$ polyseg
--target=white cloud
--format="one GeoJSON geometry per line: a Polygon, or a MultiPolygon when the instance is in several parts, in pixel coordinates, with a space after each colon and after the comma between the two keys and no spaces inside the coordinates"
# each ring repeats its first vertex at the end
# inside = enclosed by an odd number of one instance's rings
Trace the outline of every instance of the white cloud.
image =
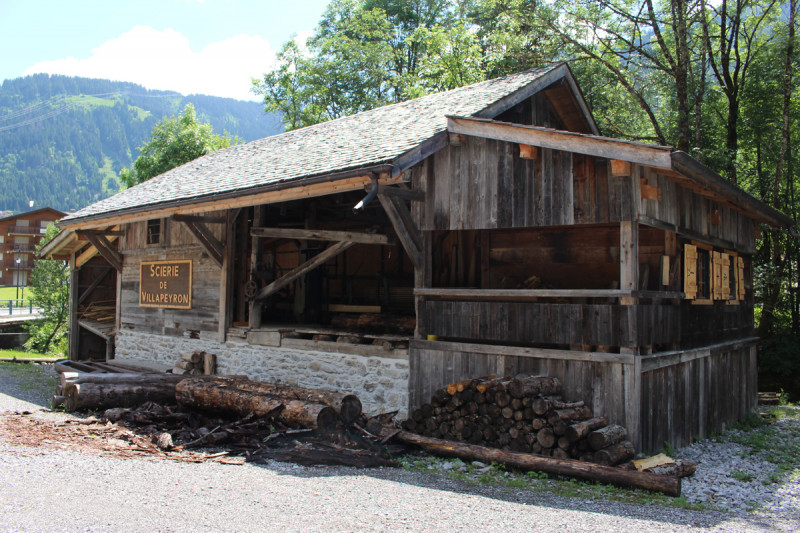
{"type": "Polygon", "coordinates": [[[195,93],[251,100],[258,99],[250,92],[251,78],[260,76],[274,65],[275,53],[267,40],[257,36],[239,35],[208,45],[199,52],[192,52],[188,39],[172,29],[159,31],[147,26],[137,26],[119,37],[105,42],[93,50],[91,56],[85,59],[70,57],[37,63],[25,71],[25,75],[36,73],[60,74],[135,82],[151,89],[171,90],[186,94],[195,93]]]}

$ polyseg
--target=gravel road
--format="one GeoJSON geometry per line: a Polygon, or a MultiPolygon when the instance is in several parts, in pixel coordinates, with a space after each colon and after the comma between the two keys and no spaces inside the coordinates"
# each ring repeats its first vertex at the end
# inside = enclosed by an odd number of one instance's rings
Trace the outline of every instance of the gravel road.
{"type": "MultiPolygon", "coordinates": [[[[0,531],[330,531],[571,531],[800,531],[800,519],[790,514],[757,514],[706,512],[575,498],[563,498],[529,489],[470,485],[442,476],[388,468],[361,470],[338,467],[311,468],[282,463],[227,465],[210,462],[191,464],[155,459],[123,459],[57,449],[15,446],[0,441],[0,531]]],[[[3,411],[37,411],[33,416],[63,416],[39,411],[46,401],[33,392],[20,389],[16,379],[0,367],[0,419],[3,411]]]]}

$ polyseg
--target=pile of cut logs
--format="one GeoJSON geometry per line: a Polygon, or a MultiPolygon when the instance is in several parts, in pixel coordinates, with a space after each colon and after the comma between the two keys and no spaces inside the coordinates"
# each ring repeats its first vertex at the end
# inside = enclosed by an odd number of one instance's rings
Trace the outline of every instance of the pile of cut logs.
{"type": "Polygon", "coordinates": [[[258,417],[274,419],[290,427],[323,428],[334,426],[340,421],[350,426],[361,414],[362,404],[356,395],[251,381],[243,377],[198,376],[192,377],[166,373],[158,373],[62,372],[59,390],[60,395],[54,398],[54,404],[63,403],[68,411],[105,409],[115,407],[134,407],[149,402],[174,405],[239,416],[252,415],[258,417]]]}
{"type": "Polygon", "coordinates": [[[402,423],[404,428],[424,436],[464,442],[511,451],[530,453],[560,459],[572,458],[605,465],[615,465],[630,459],[635,455],[632,443],[626,440],[626,429],[618,425],[609,425],[604,417],[594,417],[591,409],[581,401],[565,401],[561,396],[561,383],[556,377],[519,375],[515,377],[488,376],[451,384],[446,388],[435,391],[430,402],[413,411],[411,418],[402,423]]]}
{"type": "Polygon", "coordinates": [[[181,354],[181,358],[177,361],[172,369],[172,374],[185,376],[189,375],[193,376],[202,375],[211,375],[216,373],[216,355],[202,351],[195,351],[181,354]]]}

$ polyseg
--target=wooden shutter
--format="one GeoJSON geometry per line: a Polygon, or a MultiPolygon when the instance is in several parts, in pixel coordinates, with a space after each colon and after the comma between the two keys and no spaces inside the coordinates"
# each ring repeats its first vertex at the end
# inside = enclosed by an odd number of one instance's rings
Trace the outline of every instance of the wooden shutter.
{"type": "Polygon", "coordinates": [[[695,299],[697,294],[697,250],[696,246],[689,244],[684,244],[684,291],[686,299],[695,299]]]}
{"type": "Polygon", "coordinates": [[[720,253],[721,289],[721,297],[725,300],[729,300],[731,295],[730,276],[730,255],[726,253],[720,253]]]}
{"type": "Polygon", "coordinates": [[[721,254],[718,252],[710,252],[710,257],[712,265],[712,299],[717,300],[722,298],[722,293],[721,286],[722,282],[721,269],[721,254]]]}
{"type": "Polygon", "coordinates": [[[742,257],[738,257],[737,266],[737,280],[738,300],[744,300],[746,295],[745,286],[744,265],[744,261],[742,257]]]}

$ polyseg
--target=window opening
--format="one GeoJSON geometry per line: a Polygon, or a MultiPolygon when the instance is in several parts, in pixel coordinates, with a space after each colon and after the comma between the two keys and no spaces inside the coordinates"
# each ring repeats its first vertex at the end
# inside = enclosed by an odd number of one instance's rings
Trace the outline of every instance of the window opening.
{"type": "Polygon", "coordinates": [[[161,244],[162,228],[162,219],[152,219],[147,221],[147,245],[161,244]]]}

